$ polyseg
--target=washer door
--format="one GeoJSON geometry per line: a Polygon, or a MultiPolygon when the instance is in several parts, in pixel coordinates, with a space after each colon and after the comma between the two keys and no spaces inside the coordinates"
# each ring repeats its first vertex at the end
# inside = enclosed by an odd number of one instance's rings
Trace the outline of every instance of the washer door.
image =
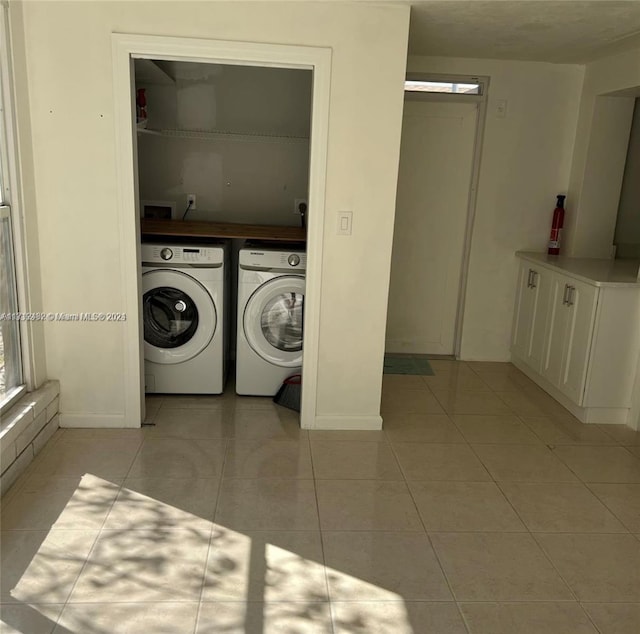
{"type": "Polygon", "coordinates": [[[275,365],[283,367],[297,367],[302,365],[303,330],[303,312],[305,285],[305,278],[298,276],[281,276],[261,285],[250,297],[245,307],[243,323],[245,336],[252,349],[263,359],[275,365]]]}
{"type": "Polygon", "coordinates": [[[215,305],[211,296],[199,282],[189,275],[170,269],[159,269],[144,273],[142,277],[143,298],[142,303],[145,359],[159,364],[174,364],[189,360],[196,356],[211,342],[217,327],[217,315],[215,305]]]}

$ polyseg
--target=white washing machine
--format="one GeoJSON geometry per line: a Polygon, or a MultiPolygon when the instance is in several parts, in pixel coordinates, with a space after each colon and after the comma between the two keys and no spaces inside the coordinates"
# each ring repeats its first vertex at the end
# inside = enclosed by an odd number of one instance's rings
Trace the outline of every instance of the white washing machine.
{"type": "Polygon", "coordinates": [[[286,377],[301,372],[303,340],[303,311],[305,287],[306,253],[299,249],[286,250],[282,247],[246,246],[239,250],[236,368],[236,392],[241,395],[274,396],[286,377]]]}
{"type": "Polygon", "coordinates": [[[224,318],[228,303],[226,298],[228,273],[226,245],[142,244],[142,311],[144,341],[145,393],[201,394],[218,394],[223,392],[226,368],[227,328],[224,318]]]}

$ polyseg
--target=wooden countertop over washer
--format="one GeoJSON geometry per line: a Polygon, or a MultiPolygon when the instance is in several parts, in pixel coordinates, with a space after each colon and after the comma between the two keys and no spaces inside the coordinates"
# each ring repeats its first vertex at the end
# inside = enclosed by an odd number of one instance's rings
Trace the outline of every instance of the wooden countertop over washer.
{"type": "Polygon", "coordinates": [[[141,234],[146,237],[153,236],[165,236],[189,238],[241,238],[282,242],[306,242],[306,230],[301,227],[258,225],[231,223],[219,223],[203,221],[191,221],[152,219],[141,219],[141,234]]]}

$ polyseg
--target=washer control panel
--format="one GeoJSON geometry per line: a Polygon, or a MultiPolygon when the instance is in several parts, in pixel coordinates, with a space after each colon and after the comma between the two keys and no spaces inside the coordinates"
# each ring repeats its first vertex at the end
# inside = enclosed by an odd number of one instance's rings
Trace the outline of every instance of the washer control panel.
{"type": "Polygon", "coordinates": [[[154,244],[145,243],[141,245],[141,259],[143,263],[168,263],[176,265],[205,265],[214,266],[222,264],[224,260],[224,247],[205,245],[176,245],[154,244]]]}
{"type": "Polygon", "coordinates": [[[282,251],[275,249],[262,249],[259,247],[247,247],[240,250],[239,255],[239,265],[251,269],[276,270],[299,271],[304,272],[306,269],[306,253],[303,251],[282,251]]]}

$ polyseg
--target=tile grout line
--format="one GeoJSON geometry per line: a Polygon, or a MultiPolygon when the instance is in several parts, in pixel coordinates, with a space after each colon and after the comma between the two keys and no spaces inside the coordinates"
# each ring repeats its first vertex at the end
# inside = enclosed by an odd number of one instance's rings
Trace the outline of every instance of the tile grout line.
{"type": "MultiPolygon", "coordinates": [[[[223,457],[214,507],[213,512],[213,518],[211,522],[211,526],[209,532],[209,540],[204,560],[204,564],[201,579],[199,596],[197,602],[196,613],[194,623],[193,634],[197,632],[200,618],[208,566],[209,558],[213,545],[213,538],[217,525],[217,521],[218,505],[220,500],[224,473],[228,452],[230,446],[229,439],[224,439],[224,448],[223,457]]],[[[235,406],[232,414],[235,415],[235,406]]]]}
{"type": "Polygon", "coordinates": [[[579,602],[578,597],[571,586],[557,568],[551,559],[551,558],[535,537],[534,534],[513,505],[500,486],[499,481],[494,479],[496,485],[507,502],[522,523],[527,533],[543,557],[549,564],[558,576],[576,602],[579,602]]]}
{"type": "Polygon", "coordinates": [[[468,627],[461,610],[456,596],[441,560],[434,545],[429,532],[426,527],[410,486],[410,482],[407,478],[393,447],[391,445],[391,449],[403,475],[405,486],[408,492],[414,508],[423,530],[440,570],[447,585],[448,590],[465,627],[469,633],[471,631],[468,627]]]}
{"type": "Polygon", "coordinates": [[[22,473],[15,480],[1,499],[2,506],[6,506],[15,496],[21,492],[32,476],[34,471],[37,467],[37,462],[41,462],[45,456],[65,435],[66,428],[59,427],[49,440],[45,444],[42,450],[37,454],[33,456],[33,458],[22,473]]]}
{"type": "Polygon", "coordinates": [[[596,424],[596,427],[608,437],[612,439],[615,442],[619,444],[617,445],[624,446],[621,442],[616,439],[613,435],[606,431],[606,429],[607,425],[601,424],[596,424]]]}
{"type": "Polygon", "coordinates": [[[135,455],[132,459],[126,474],[122,479],[117,492],[113,499],[105,516],[100,526],[96,531],[96,536],[81,568],[72,585],[71,589],[66,598],[62,609],[56,622],[56,627],[61,618],[80,579],[83,573],[87,567],[101,535],[108,518],[115,504],[119,497],[129,472],[142,447],[144,440],[144,435],[143,435],[135,455]]]}
{"type": "MultiPolygon", "coordinates": [[[[77,585],[80,578],[87,567],[101,535],[104,529],[104,527],[115,504],[119,498],[125,482],[131,471],[132,467],[140,453],[146,439],[146,435],[143,431],[142,438],[135,454],[132,459],[127,471],[118,487],[118,491],[111,504],[100,526],[96,531],[96,536],[81,568],[65,600],[61,611],[56,622],[57,625],[64,612],[77,585]]],[[[154,417],[155,418],[160,410],[159,407],[154,417]]],[[[115,603],[108,601],[106,603],[115,603]]],[[[136,604],[141,602],[132,602],[136,604]]]]}
{"type": "MultiPolygon", "coordinates": [[[[551,566],[576,602],[578,602],[578,598],[571,587],[560,573],[547,554],[535,538],[529,528],[506,495],[500,486],[498,481],[487,467],[475,450],[473,446],[470,445],[473,453],[489,473],[494,484],[508,504],[512,509],[522,524],[525,530],[539,551],[551,566]]],[[[523,534],[521,531],[519,534],[523,534]]]]}
{"type": "MultiPolygon", "coordinates": [[[[575,597],[575,594],[572,589],[566,581],[562,575],[560,575],[554,564],[549,559],[546,552],[544,550],[538,543],[533,536],[533,535],[526,524],[517,512],[515,508],[513,508],[514,511],[524,527],[525,533],[519,533],[524,534],[528,533],[538,549],[542,554],[544,558],[548,559],[552,568],[568,589],[570,594],[575,597]]],[[[514,414],[520,422],[524,424],[526,428],[532,432],[536,438],[539,438],[542,443],[551,451],[551,449],[537,433],[524,421],[522,419],[521,415],[514,411],[514,414]]],[[[492,479],[495,484],[499,489],[501,494],[506,500],[508,504],[512,507],[513,506],[500,487],[498,482],[493,476],[493,474],[489,473],[492,479]]],[[[463,433],[462,436],[470,447],[471,447],[474,454],[480,461],[482,465],[486,467],[475,451],[472,444],[468,442],[463,433]]],[[[581,608],[582,612],[584,613],[587,619],[591,622],[591,620],[589,616],[576,598],[575,602],[582,607],[581,608]]],[[[575,474],[577,478],[577,481],[586,487],[586,483],[582,481],[582,479],[575,474]]],[[[455,421],[451,417],[449,417],[460,432],[459,426],[455,425],[455,421]]],[[[481,379],[483,378],[472,368],[471,368],[474,372],[481,379]]],[[[513,411],[511,407],[506,403],[505,403],[509,409],[513,411]]],[[[462,615],[466,626],[467,623],[466,620],[462,615]]],[[[570,472],[574,472],[566,465],[570,472]]],[[[499,397],[502,402],[505,401],[499,397]]],[[[495,389],[491,391],[495,393],[495,389]]],[[[554,457],[558,459],[558,455],[554,457]]],[[[393,449],[393,443],[391,443],[392,447],[393,449]]],[[[561,461],[564,465],[564,461],[561,461]]],[[[621,533],[617,533],[618,535],[621,533]]]]}
{"type": "MultiPolygon", "coordinates": [[[[619,521],[628,532],[633,535],[634,531],[623,521],[613,509],[609,507],[605,500],[601,499],[599,495],[592,489],[590,485],[597,484],[609,484],[613,486],[628,485],[632,485],[637,483],[607,483],[587,482],[583,482],[583,484],[610,513],[619,521]]],[[[638,484],[638,488],[640,489],[640,484],[638,484]]]]}
{"type": "MultiPolygon", "coordinates": [[[[216,517],[217,511],[217,506],[219,502],[219,495],[222,485],[224,469],[224,466],[226,462],[228,451],[229,443],[230,443],[229,439],[222,439],[225,440],[225,449],[223,455],[223,466],[218,485],[218,497],[216,501],[216,508],[214,508],[214,518],[216,517]]],[[[307,440],[309,444],[309,450],[311,455],[312,465],[312,476],[314,483],[314,489],[316,496],[316,505],[318,516],[318,522],[320,522],[320,518],[319,505],[317,491],[317,480],[315,476],[315,472],[313,466],[313,456],[311,450],[311,438],[307,433],[307,440]]],[[[415,500],[411,491],[409,487],[409,482],[407,479],[403,469],[400,466],[392,444],[388,438],[385,433],[384,438],[389,445],[391,445],[391,449],[397,462],[400,469],[401,474],[404,479],[405,484],[409,490],[412,499],[415,507],[415,500]]],[[[196,613],[196,620],[194,628],[197,628],[200,611],[200,606],[202,597],[203,589],[203,585],[201,588],[200,601],[196,613]]],[[[322,530],[320,527],[319,533],[320,531],[321,545],[322,549],[323,563],[326,563],[324,549],[324,544],[322,536],[322,530]]],[[[69,597],[70,597],[81,574],[89,559],[89,555],[88,555],[84,565],[78,577],[75,582],[71,592],[69,593],[69,597]]],[[[329,599],[330,610],[331,609],[332,601],[329,595],[328,590],[328,584],[326,572],[326,564],[325,567],[325,582],[327,585],[327,595],[329,599]]],[[[133,463],[138,455],[144,442],[144,438],[129,468],[128,474],[130,473],[133,463]]],[[[446,574],[443,569],[435,550],[432,545],[433,550],[437,560],[446,579],[446,574]]],[[[98,532],[98,536],[102,529],[110,512],[110,510],[105,517],[105,520],[103,520],[102,527],[98,532]]],[[[523,523],[526,531],[533,537],[534,533],[530,531],[524,522],[523,523]]],[[[578,477],[578,482],[582,484],[588,488],[588,484],[578,477]]],[[[559,576],[567,586],[572,594],[574,593],[565,581],[560,574],[559,576]]],[[[492,478],[494,483],[499,487],[499,482],[495,480],[491,474],[490,475],[492,478]]],[[[424,527],[424,522],[422,521],[422,517],[418,511],[418,516],[423,526],[424,527]]],[[[545,551],[544,551],[536,541],[535,543],[542,552],[546,555],[545,551]]],[[[333,613],[331,613],[331,617],[332,629],[334,626],[333,613]]],[[[212,531],[210,534],[210,539],[208,548],[211,549],[211,536],[213,533],[212,531]]],[[[68,597],[67,600],[63,605],[63,608],[60,614],[61,614],[65,607],[68,603],[68,597]]],[[[205,560],[205,575],[206,573],[206,561],[208,560],[208,556],[209,550],[207,552],[207,557],[205,560]]],[[[424,533],[425,531],[430,541],[430,536],[428,531],[424,528],[424,533]]],[[[460,611],[459,605],[454,596],[454,601],[455,601],[459,611],[460,611]]],[[[473,448],[471,444],[465,439],[466,444],[473,448]]],[[[120,489],[122,489],[123,483],[127,476],[124,477],[123,482],[120,486],[120,489]]],[[[95,546],[95,542],[90,551],[90,555],[93,550],[95,546]]],[[[117,495],[112,503],[112,507],[117,499],[117,495]]],[[[464,614],[462,617],[466,627],[466,620],[464,620],[464,614]]],[[[157,416],[160,411],[160,407],[155,415],[157,416]]],[[[501,489],[501,494],[505,497],[504,493],[501,489]]],[[[245,601],[239,601],[242,603],[247,603],[246,599],[245,601]]],[[[514,507],[514,509],[518,518],[519,516],[514,507]]],[[[613,533],[616,535],[620,535],[620,533],[613,533]]],[[[510,503],[510,502],[507,497],[507,502],[510,503]]],[[[434,444],[432,443],[423,443],[426,444],[434,444]]],[[[471,532],[479,532],[477,531],[468,531],[471,532]]],[[[261,439],[256,439],[257,442],[261,439]]],[[[447,417],[450,419],[452,418],[449,416],[447,417]]],[[[483,466],[485,465],[480,461],[483,466]]],[[[140,602],[133,602],[136,603],[142,603],[140,602]]],[[[518,534],[524,534],[523,532],[518,534]]],[[[590,532],[585,534],[591,534],[590,532]]],[[[485,603],[484,601],[479,603],[485,603]]],[[[519,420],[521,418],[518,416],[519,420]]],[[[475,456],[477,456],[474,451],[475,456]]],[[[446,481],[451,481],[450,479],[446,481]]],[[[551,565],[553,566],[555,570],[555,566],[551,565]]],[[[577,602],[581,605],[579,601],[577,602]]],[[[582,608],[585,612],[584,608],[582,608]]]]}
{"type": "MultiPolygon", "coordinates": [[[[590,442],[549,442],[526,421],[524,417],[535,418],[543,418],[557,427],[561,421],[555,419],[545,412],[543,416],[532,416],[521,414],[516,414],[521,423],[525,425],[530,431],[540,439],[542,443],[550,449],[553,447],[579,447],[583,446],[590,447],[605,447],[620,446],[620,442],[608,434],[604,434],[613,441],[610,443],[604,443],[596,441],[590,442]]],[[[582,422],[576,419],[578,423],[585,426],[585,428],[598,428],[601,432],[600,425],[593,425],[582,422]]]]}
{"type": "Polygon", "coordinates": [[[307,442],[308,442],[314,488],[314,492],[316,503],[316,509],[318,520],[318,529],[322,556],[326,596],[329,610],[329,616],[331,628],[331,634],[335,634],[335,628],[333,604],[333,599],[329,588],[328,569],[325,551],[324,532],[322,527],[319,503],[317,482],[310,434],[307,432],[307,442]]]}
{"type": "Polygon", "coordinates": [[[164,398],[160,398],[160,403],[155,410],[150,420],[146,420],[147,409],[145,400],[145,420],[142,421],[141,425],[141,429],[146,426],[153,426],[158,415],[162,408],[162,405],[164,401],[164,398]]]}
{"type": "Polygon", "coordinates": [[[628,454],[629,454],[635,459],[640,462],[640,457],[637,455],[632,451],[633,447],[631,446],[621,446],[622,448],[626,450],[628,454]]]}
{"type": "Polygon", "coordinates": [[[580,601],[578,602],[580,606],[580,607],[588,620],[589,623],[591,623],[595,631],[599,634],[606,634],[606,632],[599,627],[598,626],[593,619],[589,613],[584,607],[584,603],[589,603],[580,601]]]}

